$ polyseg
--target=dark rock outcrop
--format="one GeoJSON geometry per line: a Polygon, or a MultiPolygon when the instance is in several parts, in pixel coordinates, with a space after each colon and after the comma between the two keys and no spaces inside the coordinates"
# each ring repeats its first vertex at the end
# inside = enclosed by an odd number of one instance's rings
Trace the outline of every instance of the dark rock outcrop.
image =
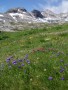
{"type": "Polygon", "coordinates": [[[43,16],[39,10],[33,10],[32,13],[35,18],[43,18],[43,16]]]}

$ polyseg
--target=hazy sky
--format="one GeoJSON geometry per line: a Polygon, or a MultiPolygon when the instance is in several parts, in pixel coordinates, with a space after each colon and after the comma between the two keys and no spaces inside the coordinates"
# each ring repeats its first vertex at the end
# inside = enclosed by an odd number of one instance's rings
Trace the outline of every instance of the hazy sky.
{"type": "Polygon", "coordinates": [[[67,12],[68,10],[68,0],[0,0],[0,12],[3,12],[9,9],[9,8],[22,7],[23,7],[29,11],[33,10],[34,9],[39,9],[37,10],[41,9],[42,10],[49,9],[57,13],[62,12],[67,12]]]}

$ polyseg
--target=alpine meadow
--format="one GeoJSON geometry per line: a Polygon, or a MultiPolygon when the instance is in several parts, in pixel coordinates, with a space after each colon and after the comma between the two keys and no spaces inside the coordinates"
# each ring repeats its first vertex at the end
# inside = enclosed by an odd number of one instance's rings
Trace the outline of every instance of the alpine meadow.
{"type": "Polygon", "coordinates": [[[0,34],[0,90],[68,90],[68,24],[66,23],[64,24],[58,24],[54,25],[52,24],[45,24],[45,28],[39,29],[32,29],[28,30],[28,29],[22,31],[12,32],[5,32],[1,31],[0,34]]]}

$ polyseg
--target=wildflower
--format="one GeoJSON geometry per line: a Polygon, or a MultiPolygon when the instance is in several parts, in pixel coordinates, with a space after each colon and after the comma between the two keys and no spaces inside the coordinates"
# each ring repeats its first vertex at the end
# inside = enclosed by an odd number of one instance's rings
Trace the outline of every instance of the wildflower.
{"type": "Polygon", "coordinates": [[[64,68],[61,68],[60,71],[61,74],[64,70],[64,68]]]}
{"type": "Polygon", "coordinates": [[[13,56],[9,56],[11,57],[7,58],[6,62],[8,62],[12,59],[10,58],[13,58],[13,56]]]}
{"type": "Polygon", "coordinates": [[[25,61],[29,64],[30,64],[30,61],[28,60],[25,61]]]}
{"type": "Polygon", "coordinates": [[[15,61],[13,61],[12,64],[16,65],[18,63],[15,61]]]}
{"type": "Polygon", "coordinates": [[[43,70],[46,71],[46,69],[43,70]]]}
{"type": "Polygon", "coordinates": [[[28,54],[26,54],[24,58],[25,61],[28,57],[28,54]]]}
{"type": "Polygon", "coordinates": [[[64,80],[64,77],[62,77],[61,80],[64,80]]]}
{"type": "Polygon", "coordinates": [[[40,57],[37,57],[37,61],[39,58],[40,57]]]}
{"type": "Polygon", "coordinates": [[[10,58],[7,58],[6,62],[9,62],[10,60],[10,58]]]}
{"type": "Polygon", "coordinates": [[[32,81],[32,78],[29,80],[32,81]]]}
{"type": "Polygon", "coordinates": [[[29,37],[29,39],[32,39],[34,37],[29,37]]]}
{"type": "Polygon", "coordinates": [[[19,59],[18,62],[22,62],[24,60],[19,59]]]}
{"type": "Polygon", "coordinates": [[[18,68],[21,68],[21,66],[18,66],[18,68]]]}
{"type": "Polygon", "coordinates": [[[25,66],[24,62],[21,66],[25,66]]]}
{"type": "Polygon", "coordinates": [[[53,77],[49,76],[48,80],[49,78],[49,80],[53,80],[53,77]]]}

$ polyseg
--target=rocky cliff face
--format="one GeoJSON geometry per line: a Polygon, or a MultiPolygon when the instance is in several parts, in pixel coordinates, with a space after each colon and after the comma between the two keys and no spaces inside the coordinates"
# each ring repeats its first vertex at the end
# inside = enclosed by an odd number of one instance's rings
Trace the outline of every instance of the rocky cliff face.
{"type": "MultiPolygon", "coordinates": [[[[26,9],[22,8],[15,8],[11,9],[7,11],[4,13],[0,13],[0,30],[6,30],[4,31],[8,30],[7,31],[11,30],[22,29],[26,27],[28,28],[28,26],[30,29],[30,27],[33,28],[34,28],[34,24],[43,23],[63,23],[68,22],[68,13],[66,13],[56,14],[49,10],[42,11],[36,10],[31,11],[33,12],[28,12],[26,9]],[[31,26],[29,27],[29,24],[31,24],[31,26]]],[[[37,27],[36,25],[35,28],[37,27]]]]}
{"type": "Polygon", "coordinates": [[[44,17],[39,10],[34,10],[33,9],[32,14],[35,18],[43,18],[44,17]]]}

